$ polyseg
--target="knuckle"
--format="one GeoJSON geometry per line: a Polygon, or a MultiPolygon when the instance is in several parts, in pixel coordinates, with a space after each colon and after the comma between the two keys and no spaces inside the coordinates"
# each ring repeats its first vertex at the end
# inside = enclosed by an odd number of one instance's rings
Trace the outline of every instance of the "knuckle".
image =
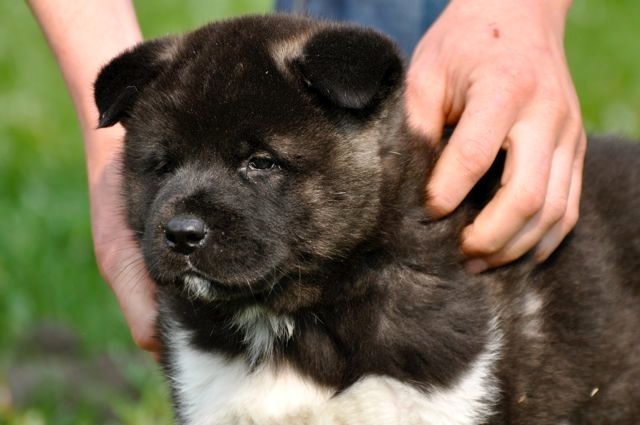
{"type": "Polygon", "coordinates": [[[567,233],[576,226],[579,220],[580,215],[579,208],[568,208],[564,216],[564,220],[566,228],[567,233]]]}
{"type": "Polygon", "coordinates": [[[544,222],[548,224],[554,224],[561,220],[566,215],[568,202],[566,197],[559,197],[545,204],[544,209],[545,210],[544,217],[544,222]]]}
{"type": "Polygon", "coordinates": [[[537,89],[538,83],[536,78],[534,74],[530,71],[522,71],[518,77],[516,86],[515,91],[516,95],[520,95],[524,96],[531,95],[537,89]]]}
{"type": "Polygon", "coordinates": [[[485,173],[492,163],[494,159],[490,146],[483,140],[469,138],[461,142],[458,151],[459,156],[458,160],[464,171],[469,175],[475,177],[480,177],[485,173]]]}
{"type": "Polygon", "coordinates": [[[508,250],[504,250],[498,253],[487,258],[487,263],[492,267],[496,267],[512,262],[524,254],[524,253],[515,251],[512,249],[508,250]]]}
{"type": "Polygon", "coordinates": [[[428,201],[429,209],[434,216],[439,217],[447,214],[451,212],[455,207],[455,203],[450,196],[448,196],[444,193],[436,189],[430,189],[428,193],[428,201]]]}
{"type": "Polygon", "coordinates": [[[565,116],[565,121],[567,122],[568,126],[573,127],[577,129],[578,139],[582,134],[584,132],[582,128],[582,119],[580,110],[569,105],[566,105],[566,110],[564,114],[565,116]]]}
{"type": "Polygon", "coordinates": [[[532,68],[524,65],[521,61],[515,59],[503,63],[499,66],[497,74],[502,82],[514,96],[527,96],[533,93],[537,88],[539,83],[536,75],[532,68]]]}
{"type": "Polygon", "coordinates": [[[546,112],[549,116],[553,117],[560,122],[564,122],[564,125],[574,126],[571,109],[569,105],[563,101],[553,97],[553,94],[549,94],[549,98],[545,105],[546,112]]]}
{"type": "Polygon", "coordinates": [[[148,346],[148,342],[143,333],[138,330],[134,328],[130,331],[132,339],[137,346],[143,349],[148,346]]]}
{"type": "Polygon", "coordinates": [[[562,111],[562,118],[567,134],[567,141],[573,144],[579,148],[583,141],[586,143],[586,135],[584,130],[580,111],[568,106],[567,107],[566,111],[562,111]]]}
{"type": "Polygon", "coordinates": [[[528,187],[521,187],[516,193],[514,207],[517,214],[526,217],[530,217],[536,214],[543,208],[546,194],[544,190],[528,187]]]}
{"type": "Polygon", "coordinates": [[[135,344],[140,348],[146,351],[153,352],[156,348],[156,344],[153,338],[145,332],[140,331],[136,329],[132,329],[131,332],[132,338],[135,344]]]}
{"type": "Polygon", "coordinates": [[[129,323],[130,334],[133,341],[139,348],[151,353],[156,353],[162,350],[162,346],[160,341],[157,336],[154,326],[147,326],[149,325],[142,326],[139,324],[135,325],[135,326],[129,323]]]}
{"type": "Polygon", "coordinates": [[[483,256],[481,257],[489,256],[498,252],[499,252],[502,247],[502,245],[494,238],[478,235],[463,242],[463,249],[466,254],[472,256],[483,256]]]}

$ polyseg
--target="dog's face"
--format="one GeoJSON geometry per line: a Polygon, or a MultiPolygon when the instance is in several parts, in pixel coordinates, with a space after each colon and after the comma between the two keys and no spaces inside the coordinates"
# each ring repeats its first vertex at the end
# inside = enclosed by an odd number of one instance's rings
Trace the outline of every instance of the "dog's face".
{"type": "Polygon", "coordinates": [[[318,267],[326,260],[340,258],[375,229],[384,177],[384,156],[401,125],[402,63],[392,43],[375,33],[350,27],[321,24],[302,19],[278,16],[245,18],[213,24],[185,36],[146,42],[114,59],[102,71],[96,83],[96,99],[102,127],[122,122],[127,131],[124,159],[125,193],[129,224],[139,237],[149,271],[158,283],[182,285],[203,299],[231,298],[268,291],[282,277],[318,267]]]}

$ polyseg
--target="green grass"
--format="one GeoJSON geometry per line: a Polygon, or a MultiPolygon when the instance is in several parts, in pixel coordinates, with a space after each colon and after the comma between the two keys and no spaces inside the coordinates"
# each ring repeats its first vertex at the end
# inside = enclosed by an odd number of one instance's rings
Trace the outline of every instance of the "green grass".
{"type": "MultiPolygon", "coordinates": [[[[16,349],[35,324],[50,320],[68,325],[80,336],[82,358],[91,359],[107,353],[122,367],[126,379],[135,389],[136,397],[115,393],[105,394],[114,411],[111,423],[140,424],[170,424],[164,388],[153,364],[137,355],[114,299],[97,272],[91,247],[82,146],[79,129],[57,68],[40,32],[22,1],[0,1],[0,424],[86,424],[101,423],[90,395],[75,404],[67,405],[56,387],[37,396],[30,404],[10,407],[2,395],[11,368],[24,360],[16,349]]],[[[584,0],[575,2],[567,30],[567,54],[583,107],[585,123],[589,131],[621,133],[636,137],[640,135],[640,50],[635,22],[640,21],[640,7],[635,0],[584,0]]],[[[136,4],[143,31],[150,37],[193,28],[209,20],[253,11],[267,11],[272,1],[140,0],[136,4]]]]}
{"type": "MultiPolygon", "coordinates": [[[[73,109],[54,61],[39,30],[23,1],[7,1],[0,4],[0,424],[99,424],[105,420],[95,407],[100,404],[94,398],[104,393],[114,411],[112,423],[168,425],[171,421],[164,386],[153,363],[138,356],[116,302],[97,272],[91,246],[82,144],[73,109]],[[135,399],[127,399],[127,395],[90,388],[71,402],[67,397],[74,389],[45,386],[24,405],[16,406],[3,398],[11,372],[23,359],[15,352],[34,325],[45,321],[55,321],[71,327],[80,336],[82,356],[90,359],[106,353],[119,360],[126,378],[136,389],[135,399]]],[[[250,12],[269,11],[271,0],[236,1],[201,1],[143,0],[135,2],[144,34],[149,37],[190,29],[213,19],[250,12]]]]}
{"type": "Polygon", "coordinates": [[[594,0],[574,1],[566,34],[566,49],[575,84],[581,101],[586,129],[590,131],[622,134],[636,137],[640,136],[640,46],[638,42],[640,32],[635,23],[640,22],[640,4],[631,0],[600,1],[594,0]]]}

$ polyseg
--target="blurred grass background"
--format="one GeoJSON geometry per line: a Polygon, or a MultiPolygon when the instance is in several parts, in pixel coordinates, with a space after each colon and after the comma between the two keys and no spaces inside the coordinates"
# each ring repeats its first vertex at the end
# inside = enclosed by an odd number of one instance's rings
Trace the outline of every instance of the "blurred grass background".
{"type": "MultiPolygon", "coordinates": [[[[134,347],[114,299],[97,272],[91,247],[82,145],[78,126],[61,78],[44,40],[23,1],[8,0],[0,3],[0,425],[79,424],[170,424],[171,419],[163,383],[153,363],[134,347]]],[[[586,128],[593,132],[619,133],[637,138],[640,134],[640,31],[636,26],[640,19],[640,4],[635,0],[575,0],[569,20],[566,37],[567,54],[581,100],[586,128]]],[[[137,0],[136,5],[144,33],[148,38],[189,29],[211,20],[250,12],[270,10],[272,0],[182,0],[137,0]]]]}

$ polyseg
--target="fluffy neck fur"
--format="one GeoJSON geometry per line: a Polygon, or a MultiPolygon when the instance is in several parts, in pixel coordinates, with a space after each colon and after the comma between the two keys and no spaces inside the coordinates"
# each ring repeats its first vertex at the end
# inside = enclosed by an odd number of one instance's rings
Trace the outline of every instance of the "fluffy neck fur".
{"type": "Polygon", "coordinates": [[[163,293],[164,305],[186,328],[194,330],[191,343],[202,350],[221,352],[233,357],[244,356],[250,364],[257,365],[266,360],[290,363],[318,382],[336,388],[345,388],[367,374],[381,374],[420,383],[426,388],[435,384],[446,385],[456,378],[481,351],[487,340],[491,314],[481,300],[487,296],[481,287],[468,283],[461,268],[454,234],[464,221],[464,214],[456,214],[442,222],[430,222],[424,211],[424,183],[432,167],[434,153],[423,140],[414,138],[404,151],[389,154],[387,160],[395,163],[386,169],[398,170],[396,174],[388,175],[381,191],[385,196],[376,232],[356,246],[350,256],[340,261],[331,261],[294,276],[286,277],[266,296],[253,300],[208,303],[196,300],[188,300],[171,293],[163,293]],[[260,326],[268,337],[266,344],[252,343],[250,336],[256,330],[234,325],[234,321],[256,308],[264,313],[260,326]]]}

